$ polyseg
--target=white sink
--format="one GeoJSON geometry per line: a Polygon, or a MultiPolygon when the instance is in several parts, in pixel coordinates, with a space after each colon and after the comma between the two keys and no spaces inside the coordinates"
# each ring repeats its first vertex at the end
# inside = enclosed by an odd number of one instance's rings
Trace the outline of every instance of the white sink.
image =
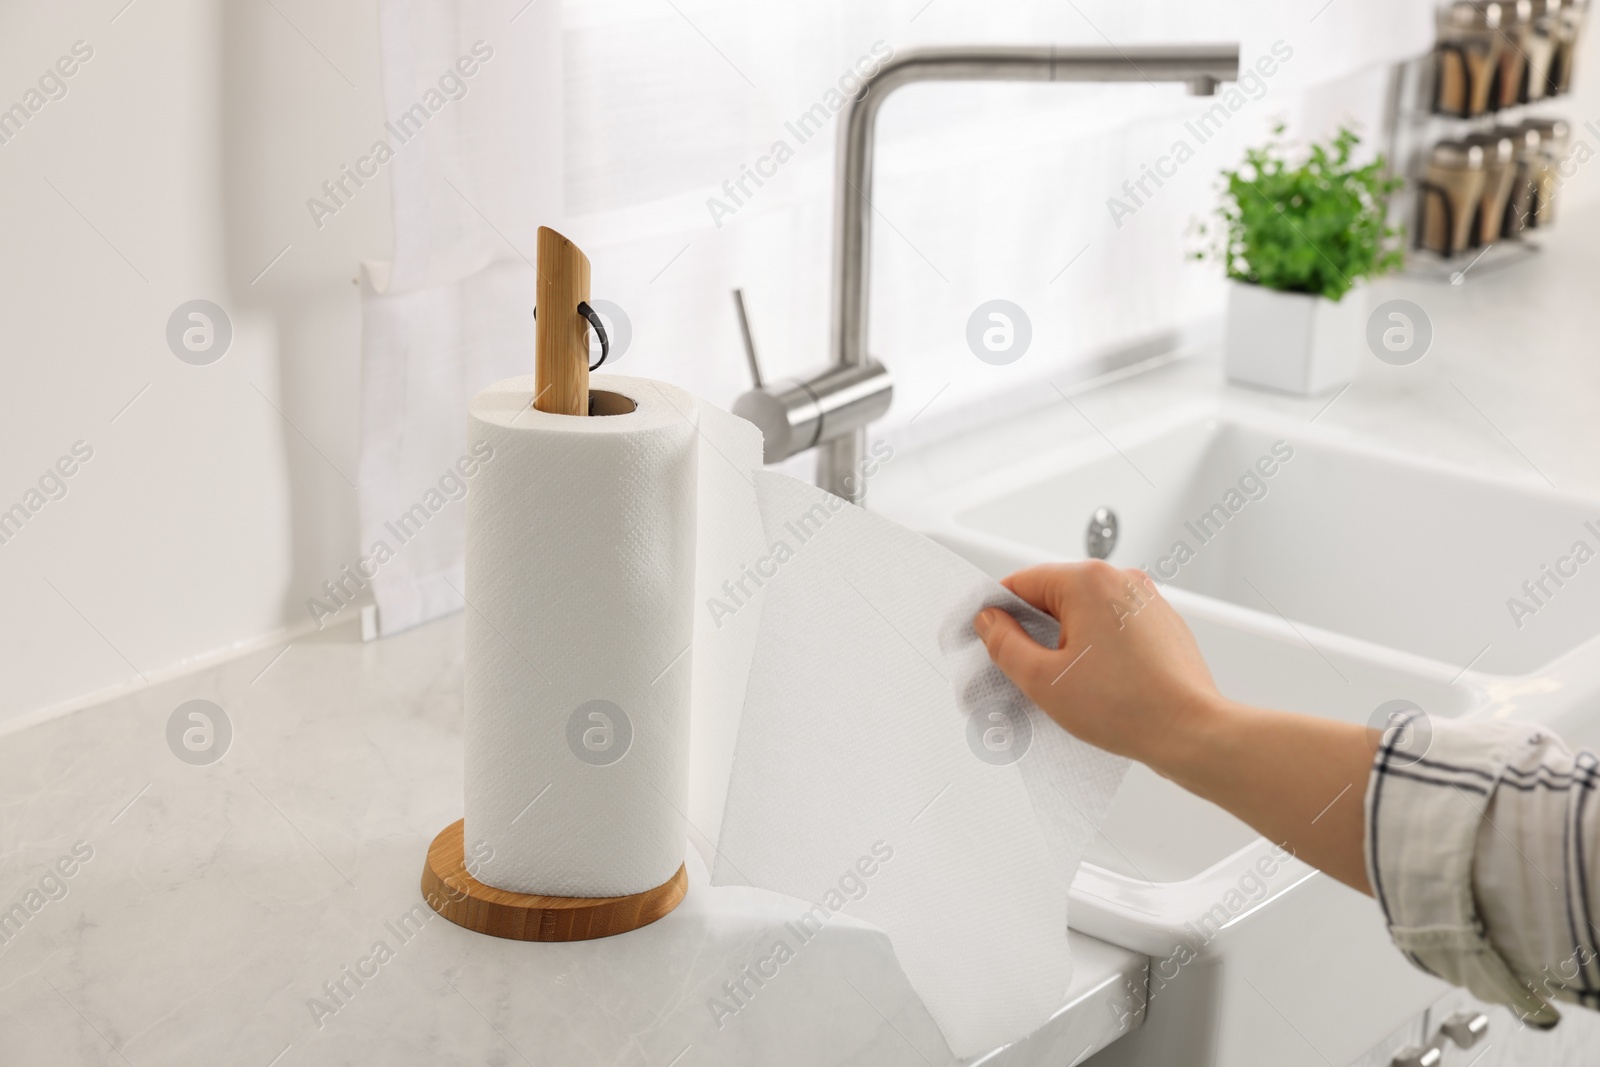
{"type": "MultiPolygon", "coordinates": [[[[1581,540],[1600,551],[1600,503],[1379,451],[1253,411],[1192,410],[1028,459],[896,510],[895,518],[921,529],[998,577],[1039,561],[1085,558],[1085,529],[1096,508],[1111,507],[1121,529],[1111,562],[1147,569],[1191,625],[1222,692],[1245,702],[1364,723],[1386,700],[1409,699],[1434,716],[1509,715],[1540,719],[1583,742],[1600,729],[1600,558],[1565,564],[1561,587],[1544,575],[1581,540]],[[1513,596],[1534,609],[1515,621],[1506,601],[1513,596]]],[[[1388,942],[1376,904],[1292,859],[1277,862],[1271,846],[1238,820],[1139,766],[1129,774],[1073,887],[1069,920],[1075,929],[1151,955],[1154,992],[1144,1027],[1097,1057],[1095,1063],[1210,1063],[1351,1062],[1441,995],[1446,987],[1410,968],[1388,942]]],[[[1337,802],[1361,805],[1364,782],[1337,802]]]]}
{"type": "Polygon", "coordinates": [[[952,516],[959,525],[1041,550],[1056,558],[1083,558],[1083,531],[1095,507],[1112,506],[1122,523],[1112,562],[1145,568],[1161,581],[1213,598],[1460,667],[1472,662],[1480,672],[1517,675],[1537,670],[1600,632],[1600,558],[1564,564],[1568,577],[1545,575],[1580,540],[1600,552],[1600,505],[1546,488],[1493,482],[1455,469],[1316,438],[1307,428],[1209,417],[1163,428],[1072,467],[1018,472],[1024,482],[962,508],[952,516]],[[1529,608],[1514,615],[1507,602],[1515,596],[1529,608]],[[1184,563],[1180,543],[1193,555],[1184,563]]]}

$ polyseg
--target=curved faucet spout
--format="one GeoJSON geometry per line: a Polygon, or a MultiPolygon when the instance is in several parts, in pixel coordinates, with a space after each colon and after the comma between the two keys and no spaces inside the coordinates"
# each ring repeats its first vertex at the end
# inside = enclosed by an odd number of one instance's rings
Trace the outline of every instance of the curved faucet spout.
{"type": "MultiPolygon", "coordinates": [[[[893,57],[868,78],[842,111],[836,169],[830,345],[834,368],[855,367],[867,364],[868,292],[875,122],[884,100],[900,86],[922,81],[1161,82],[1186,84],[1194,94],[1211,94],[1220,82],[1237,80],[1238,45],[1204,46],[1116,48],[1071,48],[1051,46],[967,46],[918,49],[893,57]]],[[[820,444],[819,485],[857,503],[863,498],[864,480],[855,473],[863,457],[866,427],[860,426],[820,444]]]]}

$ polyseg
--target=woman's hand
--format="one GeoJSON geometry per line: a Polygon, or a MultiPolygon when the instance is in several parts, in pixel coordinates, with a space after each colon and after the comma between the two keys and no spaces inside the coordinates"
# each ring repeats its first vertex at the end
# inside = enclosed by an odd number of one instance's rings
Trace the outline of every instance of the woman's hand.
{"type": "Polygon", "coordinates": [[[1373,753],[1365,726],[1286,712],[1254,708],[1227,700],[1217,690],[1190,630],[1145,574],[1097,561],[1039,566],[1013,574],[1002,583],[1016,595],[1060,621],[1060,649],[1041,648],[1005,611],[990,607],[973,622],[995,663],[1023,692],[1065,729],[1088,743],[1137,760],[1194,793],[1221,806],[1269,838],[1356,889],[1369,893],[1363,851],[1363,795],[1373,753]]]}
{"type": "Polygon", "coordinates": [[[1119,569],[1101,561],[1036,566],[1010,575],[1002,584],[1025,601],[1057,618],[1061,627],[1061,648],[1048,650],[1034,641],[1008,613],[994,607],[981,612],[974,623],[994,662],[1032,700],[1070,733],[1098,747],[1163,768],[1187,734],[1207,727],[1224,704],[1189,629],[1143,571],[1119,569]]]}

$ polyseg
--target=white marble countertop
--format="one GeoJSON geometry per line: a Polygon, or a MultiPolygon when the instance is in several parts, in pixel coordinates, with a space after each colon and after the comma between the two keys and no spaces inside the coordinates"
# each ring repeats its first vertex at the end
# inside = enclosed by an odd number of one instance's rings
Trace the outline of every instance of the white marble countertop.
{"type": "MultiPolygon", "coordinates": [[[[841,914],[718,1026],[707,1001],[773,945],[805,904],[754,888],[710,887],[698,855],[690,851],[691,890],[681,907],[652,926],[611,938],[571,944],[532,944],[495,939],[452,926],[422,905],[418,884],[427,843],[461,812],[461,615],[379,642],[362,645],[357,628],[346,624],[0,738],[0,909],[21,905],[25,919],[0,917],[0,1063],[268,1066],[352,1064],[769,1065],[940,1065],[953,1063],[937,1028],[901,974],[884,934],[841,914]],[[223,758],[207,766],[182,762],[168,745],[167,722],[180,703],[206,699],[225,710],[233,735],[223,758]]],[[[1145,957],[1074,934],[1075,977],[1063,1011],[1035,1036],[986,1063],[1070,1063],[1119,1035],[1116,1012],[1144,982],[1145,957]]]]}

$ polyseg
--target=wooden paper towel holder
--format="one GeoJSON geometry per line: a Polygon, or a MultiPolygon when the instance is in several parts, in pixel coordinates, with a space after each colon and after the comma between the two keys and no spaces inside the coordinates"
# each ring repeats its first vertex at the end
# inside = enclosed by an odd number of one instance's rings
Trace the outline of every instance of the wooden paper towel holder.
{"type": "Polygon", "coordinates": [[[666,916],[685,898],[687,887],[687,869],[682,865],[668,881],[650,890],[625,896],[601,898],[579,898],[514,893],[482,884],[467,871],[464,862],[464,820],[459,820],[437,835],[429,849],[421,881],[422,895],[431,908],[456,925],[493,936],[524,941],[561,942],[595,939],[634,930],[666,916]]]}
{"type": "MultiPolygon", "coordinates": [[[[429,847],[421,880],[422,895],[430,907],[454,924],[491,936],[526,941],[557,942],[586,940],[620,934],[652,923],[671,912],[686,896],[687,876],[684,865],[662,885],[632,895],[600,898],[565,897],[511,892],[479,882],[465,867],[463,819],[440,831],[429,847]]],[[[537,305],[547,309],[545,316],[536,318],[534,409],[557,415],[598,416],[625,414],[636,409],[635,401],[618,393],[589,389],[588,311],[590,268],[588,258],[569,240],[549,227],[538,228],[537,305]]]]}

